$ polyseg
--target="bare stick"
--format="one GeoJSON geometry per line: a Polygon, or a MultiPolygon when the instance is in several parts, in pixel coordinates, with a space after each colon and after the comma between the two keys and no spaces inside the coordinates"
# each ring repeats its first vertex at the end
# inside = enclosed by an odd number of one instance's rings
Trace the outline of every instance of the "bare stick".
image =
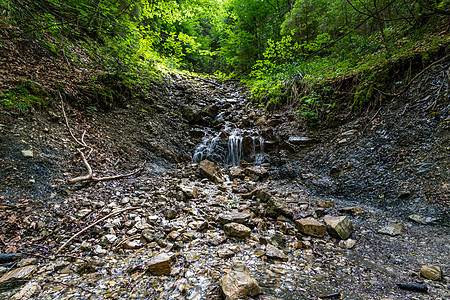
{"type": "Polygon", "coordinates": [[[81,234],[99,223],[107,219],[122,213],[129,210],[132,210],[140,208],[141,207],[129,207],[114,212],[114,211],[106,216],[98,220],[85,228],[74,235],[61,246],[55,253],[55,256],[74,239],[81,234]]]}
{"type": "Polygon", "coordinates": [[[93,178],[93,173],[92,169],[87,160],[83,152],[79,149],[77,149],[82,158],[82,160],[88,171],[88,174],[84,176],[80,176],[69,180],[68,181],[69,184],[73,184],[81,181],[92,180],[93,178]]]}
{"type": "Polygon", "coordinates": [[[84,147],[88,147],[89,148],[84,142],[80,142],[74,135],[69,125],[67,117],[65,111],[64,107],[64,103],[60,92],[58,90],[58,94],[61,102],[62,110],[65,121],[65,123],[72,138],[80,145],[84,147]]]}

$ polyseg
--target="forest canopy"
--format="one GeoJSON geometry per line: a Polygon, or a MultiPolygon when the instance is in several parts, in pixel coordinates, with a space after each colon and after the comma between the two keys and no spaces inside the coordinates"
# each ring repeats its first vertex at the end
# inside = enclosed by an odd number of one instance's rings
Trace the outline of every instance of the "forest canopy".
{"type": "Polygon", "coordinates": [[[91,52],[91,56],[101,65],[116,72],[136,74],[155,74],[176,69],[200,73],[214,74],[222,78],[240,78],[252,87],[255,97],[266,102],[277,102],[282,98],[296,100],[307,94],[311,96],[307,86],[356,72],[362,72],[374,66],[392,62],[408,55],[448,45],[448,29],[450,10],[450,0],[329,0],[172,0],[0,0],[1,27],[5,29],[11,24],[21,29],[20,34],[11,29],[2,39],[14,39],[24,35],[40,38],[51,35],[59,44],[41,41],[55,51],[65,51],[64,55],[72,56],[70,47],[64,47],[66,41],[81,43],[91,52]]]}

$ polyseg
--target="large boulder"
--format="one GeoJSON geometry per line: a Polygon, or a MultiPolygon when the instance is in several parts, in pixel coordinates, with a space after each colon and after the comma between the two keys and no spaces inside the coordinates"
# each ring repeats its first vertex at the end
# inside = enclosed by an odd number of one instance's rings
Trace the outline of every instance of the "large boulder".
{"type": "Polygon", "coordinates": [[[222,178],[222,173],[219,166],[215,163],[211,161],[207,160],[204,160],[199,163],[199,172],[200,176],[207,178],[216,183],[223,183],[224,181],[223,176],[222,178]]]}
{"type": "Polygon", "coordinates": [[[251,231],[251,229],[244,225],[237,223],[228,223],[223,226],[223,227],[225,234],[232,237],[243,238],[245,238],[250,237],[251,231]]]}
{"type": "Polygon", "coordinates": [[[256,281],[253,277],[250,272],[247,268],[244,263],[240,262],[233,262],[230,271],[219,280],[220,290],[221,294],[225,300],[233,300],[242,298],[248,296],[255,296],[261,293],[261,289],[256,281]]]}
{"type": "Polygon", "coordinates": [[[353,227],[351,222],[348,217],[344,216],[333,217],[333,216],[326,215],[324,218],[324,221],[326,225],[328,231],[330,235],[336,238],[344,240],[348,238],[351,234],[353,231],[353,227]]]}
{"type": "Polygon", "coordinates": [[[291,218],[293,217],[294,211],[293,207],[283,199],[282,198],[272,197],[268,197],[264,196],[263,199],[268,200],[266,208],[266,215],[273,218],[277,218],[278,216],[282,215],[286,217],[291,218]]]}

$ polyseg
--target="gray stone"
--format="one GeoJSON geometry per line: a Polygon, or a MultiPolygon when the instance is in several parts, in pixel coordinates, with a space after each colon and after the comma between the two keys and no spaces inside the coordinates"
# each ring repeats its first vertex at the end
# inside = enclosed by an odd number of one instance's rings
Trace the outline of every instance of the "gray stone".
{"type": "Polygon", "coordinates": [[[413,214],[413,215],[408,216],[409,219],[417,223],[425,225],[436,223],[439,220],[437,219],[432,217],[428,217],[417,214],[413,214]]]}
{"type": "Polygon", "coordinates": [[[431,280],[438,281],[442,280],[442,270],[440,266],[436,265],[429,265],[427,266],[423,266],[420,270],[420,275],[426,278],[431,280]]]}
{"type": "Polygon", "coordinates": [[[240,178],[242,179],[244,175],[244,169],[240,167],[231,167],[229,173],[230,171],[230,179],[240,178]]]}
{"type": "Polygon", "coordinates": [[[255,296],[261,293],[261,289],[256,281],[251,274],[243,262],[233,262],[230,271],[219,280],[220,290],[222,297],[226,300],[233,300],[246,297],[247,296],[255,296]]]}
{"type": "Polygon", "coordinates": [[[266,203],[267,202],[272,198],[272,195],[264,189],[260,188],[255,190],[252,192],[252,195],[261,200],[261,201],[266,203]]]}
{"type": "Polygon", "coordinates": [[[93,250],[94,254],[100,257],[106,256],[108,252],[99,245],[96,245],[93,250]]]}
{"type": "Polygon", "coordinates": [[[288,257],[284,254],[285,253],[273,245],[271,244],[267,244],[266,247],[266,255],[268,258],[281,260],[283,261],[287,261],[288,259],[288,257]]]}
{"type": "Polygon", "coordinates": [[[30,265],[23,267],[14,269],[3,275],[0,279],[0,286],[10,286],[19,285],[32,278],[36,271],[36,266],[34,265],[30,265]]]}
{"type": "Polygon", "coordinates": [[[308,137],[306,137],[290,136],[288,140],[289,143],[298,146],[305,146],[310,145],[315,142],[314,140],[308,137]]]}
{"type": "Polygon", "coordinates": [[[348,249],[352,249],[356,244],[356,240],[350,239],[346,239],[348,240],[342,240],[339,242],[339,246],[344,247],[348,249]]]}
{"type": "Polygon", "coordinates": [[[82,209],[77,212],[77,217],[82,218],[86,217],[86,216],[92,212],[92,210],[90,209],[82,209]]]}
{"type": "Polygon", "coordinates": [[[240,238],[245,238],[249,237],[251,233],[251,229],[244,225],[237,223],[228,223],[223,226],[223,228],[225,233],[229,236],[240,238]]]}
{"type": "Polygon", "coordinates": [[[17,263],[17,267],[24,267],[29,265],[33,265],[36,264],[37,259],[34,257],[30,258],[26,258],[21,260],[17,263]]]}
{"type": "Polygon", "coordinates": [[[326,200],[318,199],[317,200],[317,205],[322,208],[330,208],[334,207],[334,203],[326,200]]]}
{"type": "Polygon", "coordinates": [[[401,234],[402,232],[403,226],[400,224],[391,224],[389,225],[384,227],[378,230],[378,233],[392,236],[396,236],[401,234]]]}
{"type": "Polygon", "coordinates": [[[147,265],[147,271],[154,274],[159,275],[170,275],[171,271],[171,267],[173,266],[175,258],[175,255],[171,253],[160,253],[150,258],[150,260],[146,263],[147,265]]]}
{"type": "Polygon", "coordinates": [[[328,215],[324,217],[324,221],[326,225],[326,228],[330,235],[336,238],[345,240],[346,239],[350,236],[353,231],[353,227],[351,222],[348,217],[344,216],[342,216],[334,217],[328,215]]]}
{"type": "Polygon", "coordinates": [[[136,228],[138,230],[143,230],[152,228],[152,226],[151,225],[147,223],[145,219],[141,219],[139,220],[135,223],[134,228],[136,228]]]}
{"type": "Polygon", "coordinates": [[[107,234],[101,238],[100,243],[103,245],[110,245],[114,244],[117,240],[118,239],[116,235],[111,234],[107,234]]]}
{"type": "Polygon", "coordinates": [[[172,220],[177,218],[178,216],[178,212],[177,214],[176,210],[172,209],[167,209],[165,213],[165,218],[169,220],[172,220]]]}
{"type": "Polygon", "coordinates": [[[272,244],[277,247],[282,248],[284,248],[286,245],[286,238],[283,234],[277,233],[275,233],[270,239],[271,244],[272,244]]]}
{"type": "Polygon", "coordinates": [[[34,153],[33,150],[22,150],[21,152],[23,156],[23,157],[28,158],[32,158],[34,157],[34,153]]]}
{"type": "Polygon", "coordinates": [[[271,197],[268,201],[267,203],[266,210],[266,215],[270,217],[276,218],[283,214],[285,216],[292,219],[294,212],[292,205],[289,204],[283,199],[275,197],[271,197]]]}
{"type": "Polygon", "coordinates": [[[180,185],[178,187],[177,185],[177,190],[183,192],[187,200],[188,199],[197,198],[198,196],[198,189],[196,186],[192,186],[180,185]]]}
{"type": "Polygon", "coordinates": [[[234,252],[227,248],[223,249],[219,249],[218,248],[217,253],[220,258],[227,259],[232,257],[236,254],[234,252]]]}
{"type": "Polygon", "coordinates": [[[297,228],[301,233],[317,237],[323,237],[325,234],[326,230],[326,226],[322,223],[310,217],[309,217],[307,218],[306,218],[295,220],[295,223],[297,228]]]}
{"type": "Polygon", "coordinates": [[[194,105],[185,105],[183,108],[182,113],[183,115],[189,123],[196,123],[202,120],[203,111],[198,106],[194,105]]]}
{"type": "Polygon", "coordinates": [[[250,219],[251,218],[251,214],[243,212],[231,212],[229,213],[221,214],[219,215],[219,219],[221,224],[234,223],[246,224],[250,219]]]}

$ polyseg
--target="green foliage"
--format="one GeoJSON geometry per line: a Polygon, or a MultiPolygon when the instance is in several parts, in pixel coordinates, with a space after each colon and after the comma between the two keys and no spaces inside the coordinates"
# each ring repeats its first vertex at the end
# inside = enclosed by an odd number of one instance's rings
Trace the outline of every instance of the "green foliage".
{"type": "Polygon", "coordinates": [[[48,94],[44,89],[33,82],[28,80],[20,80],[18,84],[8,90],[0,92],[0,108],[12,108],[27,109],[32,107],[39,108],[47,105],[51,100],[48,94]]]}

